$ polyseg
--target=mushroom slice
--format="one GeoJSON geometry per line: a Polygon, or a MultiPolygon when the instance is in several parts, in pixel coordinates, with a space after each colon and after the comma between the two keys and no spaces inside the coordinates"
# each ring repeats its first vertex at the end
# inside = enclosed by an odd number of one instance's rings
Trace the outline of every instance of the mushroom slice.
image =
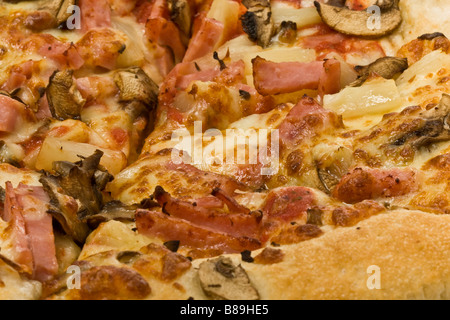
{"type": "Polygon", "coordinates": [[[323,156],[317,164],[317,170],[318,176],[320,181],[324,187],[327,193],[331,193],[334,188],[339,182],[343,176],[347,173],[352,164],[353,155],[351,150],[345,147],[341,147],[336,150],[323,156]]]}
{"type": "Polygon", "coordinates": [[[248,10],[241,18],[243,29],[248,35],[250,39],[255,42],[263,48],[267,47],[270,43],[271,39],[275,32],[274,22],[273,22],[271,9],[269,0],[243,0],[243,4],[248,10]]]}
{"type": "Polygon", "coordinates": [[[76,88],[76,85],[73,80],[73,70],[68,69],[63,71],[55,71],[50,78],[50,82],[46,89],[46,92],[49,105],[53,117],[59,120],[76,119],[80,117],[81,109],[85,103],[85,102],[80,93],[76,88]]]}
{"type": "Polygon", "coordinates": [[[59,9],[57,15],[56,14],[56,19],[57,25],[60,25],[68,20],[72,13],[69,9],[70,7],[75,6],[77,1],[75,0],[64,0],[62,1],[58,0],[60,3],[59,9]]]}
{"type": "Polygon", "coordinates": [[[41,31],[47,29],[55,28],[65,22],[73,13],[67,9],[76,4],[76,0],[40,0],[38,5],[38,9],[30,14],[28,16],[24,24],[29,28],[36,31],[41,31]]]}
{"type": "Polygon", "coordinates": [[[405,132],[400,136],[394,137],[391,146],[402,146],[409,145],[416,149],[429,145],[432,143],[441,142],[450,140],[450,95],[443,94],[441,101],[438,105],[420,114],[419,118],[420,122],[416,121],[418,124],[409,131],[405,132]]]}
{"type": "Polygon", "coordinates": [[[212,260],[208,260],[200,264],[198,272],[201,286],[206,295],[207,295],[214,299],[237,300],[259,300],[260,298],[258,293],[251,283],[245,270],[240,266],[235,266],[229,257],[220,257],[212,260]]]}
{"type": "Polygon", "coordinates": [[[50,198],[52,207],[50,212],[61,225],[66,233],[72,236],[77,241],[82,243],[90,230],[85,222],[86,217],[99,213],[103,207],[103,198],[102,191],[107,182],[111,181],[112,176],[98,165],[104,152],[97,150],[93,155],[77,163],[63,162],[53,162],[53,169],[57,175],[51,175],[47,173],[42,175],[40,181],[44,187],[50,198]]]}
{"type": "Polygon", "coordinates": [[[86,221],[89,226],[94,230],[100,223],[105,222],[112,220],[125,221],[134,221],[135,212],[140,207],[136,205],[127,206],[119,201],[112,201],[105,204],[101,211],[97,214],[91,215],[82,220],[86,221]]]}
{"type": "Polygon", "coordinates": [[[130,103],[137,100],[145,104],[150,111],[156,108],[159,87],[141,68],[137,67],[120,70],[115,72],[114,77],[115,84],[116,84],[120,91],[119,97],[121,101],[130,103]]]}
{"type": "Polygon", "coordinates": [[[399,9],[397,0],[389,0],[387,1],[383,1],[378,5],[381,10],[379,19],[379,23],[375,23],[374,28],[371,28],[369,22],[373,20],[373,14],[364,10],[360,11],[351,10],[346,7],[340,7],[322,3],[315,1],[314,3],[324,23],[333,29],[343,34],[371,38],[378,38],[389,34],[395,30],[403,20],[399,9]]]}
{"type": "Polygon", "coordinates": [[[168,4],[171,15],[171,19],[180,29],[186,36],[190,36],[192,21],[192,13],[191,8],[187,0],[168,0],[168,4]]]}
{"type": "Polygon", "coordinates": [[[366,66],[356,66],[355,69],[358,72],[359,76],[350,86],[355,87],[361,86],[371,75],[378,75],[386,79],[390,79],[394,78],[397,74],[401,73],[408,68],[408,61],[406,58],[388,57],[383,57],[378,59],[374,62],[366,66]]]}

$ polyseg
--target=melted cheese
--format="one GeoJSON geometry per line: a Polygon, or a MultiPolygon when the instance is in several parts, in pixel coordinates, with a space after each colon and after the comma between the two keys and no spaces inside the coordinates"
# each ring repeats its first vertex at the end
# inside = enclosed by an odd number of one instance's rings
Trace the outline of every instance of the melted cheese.
{"type": "Polygon", "coordinates": [[[450,55],[437,50],[430,53],[407,69],[396,81],[399,90],[403,101],[402,106],[418,105],[424,108],[431,103],[435,104],[439,103],[443,93],[450,93],[450,55]]]}

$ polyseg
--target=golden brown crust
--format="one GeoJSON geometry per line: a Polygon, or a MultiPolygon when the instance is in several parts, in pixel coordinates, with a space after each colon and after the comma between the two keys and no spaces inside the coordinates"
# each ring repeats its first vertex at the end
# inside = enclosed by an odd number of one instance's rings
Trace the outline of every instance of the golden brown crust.
{"type": "Polygon", "coordinates": [[[415,211],[401,210],[375,216],[352,227],[344,228],[340,227],[328,231],[321,237],[295,245],[283,247],[285,255],[282,263],[269,265],[243,264],[251,279],[260,292],[262,299],[450,299],[450,262],[448,258],[450,253],[450,243],[448,236],[450,229],[450,217],[433,215],[415,211]],[[366,284],[373,285],[375,270],[379,270],[381,289],[370,290],[366,284]]]}

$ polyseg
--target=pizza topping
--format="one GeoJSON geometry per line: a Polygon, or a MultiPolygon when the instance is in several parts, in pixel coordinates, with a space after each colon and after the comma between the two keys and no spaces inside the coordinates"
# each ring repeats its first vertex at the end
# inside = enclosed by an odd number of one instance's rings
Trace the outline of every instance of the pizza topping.
{"type": "Polygon", "coordinates": [[[401,169],[397,168],[389,169],[379,169],[363,168],[359,167],[354,169],[342,178],[339,183],[333,191],[333,196],[342,201],[348,203],[356,203],[365,200],[392,197],[396,197],[408,194],[417,190],[419,183],[419,177],[414,169],[401,169]]]}
{"type": "Polygon", "coordinates": [[[18,266],[19,270],[27,274],[33,279],[41,281],[45,281],[53,277],[58,272],[58,265],[56,257],[55,242],[53,231],[52,218],[47,212],[49,200],[42,187],[35,187],[19,184],[17,188],[14,188],[9,180],[6,184],[4,207],[2,219],[10,225],[5,230],[5,237],[10,244],[2,243],[2,255],[9,260],[18,266]]]}
{"type": "Polygon", "coordinates": [[[368,22],[371,18],[371,13],[364,10],[363,11],[351,10],[346,7],[339,7],[315,1],[313,2],[323,21],[330,27],[343,34],[373,38],[377,38],[388,35],[398,27],[402,21],[402,16],[398,6],[398,0],[392,0],[388,1],[383,1],[379,27],[377,26],[370,29],[368,22]]]}
{"type": "Polygon", "coordinates": [[[140,206],[134,205],[127,206],[119,201],[110,201],[105,204],[100,212],[96,214],[87,216],[83,220],[85,220],[92,229],[95,229],[100,223],[105,222],[112,220],[123,221],[134,221],[134,216],[136,209],[140,206]]]}
{"type": "Polygon", "coordinates": [[[169,193],[165,192],[163,188],[159,186],[155,188],[154,198],[160,204],[164,213],[174,217],[186,220],[198,226],[229,234],[236,237],[244,236],[253,237],[257,237],[262,216],[257,213],[250,213],[250,210],[239,205],[231,197],[219,196],[219,199],[224,198],[230,212],[226,212],[222,210],[201,207],[197,201],[195,205],[188,202],[172,198],[169,193]]]}
{"type": "Polygon", "coordinates": [[[199,28],[193,32],[193,35],[189,42],[189,44],[183,59],[183,62],[189,62],[202,57],[211,52],[215,49],[219,39],[224,31],[224,25],[220,22],[214,19],[207,17],[201,20],[199,28]]]}
{"type": "Polygon", "coordinates": [[[87,226],[81,219],[99,213],[103,206],[103,197],[101,192],[105,187],[106,183],[111,180],[111,176],[105,171],[99,168],[99,162],[103,154],[101,151],[97,150],[93,155],[77,163],[63,162],[54,162],[53,168],[57,175],[52,175],[47,173],[43,175],[40,180],[52,201],[52,207],[50,211],[55,218],[61,225],[65,231],[77,241],[82,242],[86,237],[89,230],[87,226]]]}
{"type": "Polygon", "coordinates": [[[446,94],[443,94],[440,103],[436,106],[420,114],[414,123],[415,125],[408,128],[404,126],[403,132],[401,132],[399,136],[394,136],[392,145],[399,146],[409,145],[416,149],[436,142],[447,141],[450,139],[450,122],[449,118],[450,112],[450,96],[446,94]]]}
{"type": "Polygon", "coordinates": [[[288,146],[293,146],[298,145],[304,141],[312,138],[324,132],[338,129],[343,127],[342,119],[332,112],[323,108],[317,101],[310,97],[304,96],[290,111],[279,127],[280,133],[280,139],[282,144],[288,146]]]}
{"type": "Polygon", "coordinates": [[[70,6],[75,5],[76,1],[74,0],[45,0],[40,2],[40,6],[37,11],[30,13],[27,17],[24,22],[25,26],[35,31],[40,31],[56,27],[64,23],[71,15],[71,13],[67,11],[70,6]]]}
{"type": "Polygon", "coordinates": [[[206,261],[200,264],[198,274],[201,286],[206,295],[207,295],[214,299],[233,300],[259,300],[260,298],[258,293],[251,283],[245,270],[240,265],[236,267],[230,259],[225,257],[220,257],[216,259],[206,261]]]}
{"type": "Polygon", "coordinates": [[[316,165],[317,169],[318,176],[326,192],[330,193],[339,182],[343,175],[347,173],[351,166],[353,161],[352,157],[353,157],[352,151],[348,148],[344,147],[339,148],[326,154],[320,158],[316,165]]]}
{"type": "Polygon", "coordinates": [[[2,255],[16,264],[24,272],[30,275],[33,273],[33,257],[28,236],[26,232],[26,226],[22,211],[20,207],[13,187],[11,183],[7,181],[5,191],[5,198],[3,214],[1,218],[9,224],[5,237],[7,239],[12,243],[10,245],[12,249],[11,252],[5,252],[6,245],[3,243],[2,251],[2,255]]]}
{"type": "Polygon", "coordinates": [[[272,190],[267,197],[263,210],[264,214],[268,216],[269,218],[287,222],[292,222],[306,217],[307,209],[314,205],[315,199],[313,192],[309,188],[301,187],[285,187],[272,190]]]}
{"type": "Polygon", "coordinates": [[[107,0],[79,0],[78,4],[80,8],[81,16],[81,23],[82,31],[85,32],[92,29],[99,28],[106,28],[111,26],[111,9],[109,4],[107,0]]]}
{"type": "Polygon", "coordinates": [[[55,240],[53,232],[52,217],[47,213],[48,207],[49,199],[42,187],[32,187],[20,184],[15,190],[17,203],[21,208],[24,220],[29,243],[33,258],[33,278],[41,281],[45,281],[53,277],[58,272],[58,265],[56,257],[55,240]]]}
{"type": "Polygon", "coordinates": [[[114,72],[114,81],[120,90],[119,97],[121,102],[128,102],[139,101],[145,104],[150,110],[155,109],[156,105],[159,88],[149,76],[139,67],[135,67],[127,69],[114,72]]]}
{"type": "Polygon", "coordinates": [[[294,62],[283,62],[277,63],[268,61],[258,56],[252,60],[254,85],[258,92],[263,95],[272,95],[284,93],[289,93],[305,89],[311,89],[316,90],[320,88],[324,93],[328,94],[337,93],[340,89],[340,63],[335,60],[308,62],[310,63],[294,62]]]}
{"type": "Polygon", "coordinates": [[[378,59],[374,62],[366,66],[356,66],[355,69],[359,75],[356,81],[353,82],[349,85],[354,87],[362,85],[369,77],[374,76],[380,76],[386,79],[391,79],[408,68],[408,60],[405,58],[388,57],[384,57],[378,59]]]}
{"type": "Polygon", "coordinates": [[[126,47],[126,41],[127,39],[124,33],[109,28],[91,29],[86,33],[83,36],[76,44],[77,51],[84,61],[84,68],[91,68],[95,69],[97,67],[103,68],[111,71],[117,67],[118,60],[120,55],[123,54],[126,47]]]}
{"type": "Polygon", "coordinates": [[[175,23],[184,34],[186,36],[190,36],[192,23],[192,9],[190,3],[186,0],[169,0],[168,3],[170,14],[171,20],[175,22],[175,23]]]}
{"type": "Polygon", "coordinates": [[[17,100],[13,99],[6,95],[0,94],[0,115],[1,113],[0,122],[0,132],[11,132],[15,129],[17,124],[20,117],[20,110],[24,108],[25,106],[17,100]]]}
{"type": "Polygon", "coordinates": [[[68,69],[63,71],[57,71],[51,76],[46,90],[46,94],[49,106],[53,116],[54,117],[59,120],[74,119],[80,118],[80,112],[85,103],[85,101],[77,89],[76,84],[73,78],[73,70],[68,69]]]}
{"type": "Polygon", "coordinates": [[[247,11],[241,18],[243,30],[247,33],[250,39],[255,42],[259,45],[264,48],[270,44],[272,36],[274,35],[275,29],[270,5],[270,1],[266,0],[245,0],[241,3],[247,8],[247,11]]]}
{"type": "Polygon", "coordinates": [[[284,43],[291,44],[296,40],[297,36],[297,25],[295,22],[291,21],[282,21],[282,22],[279,29],[278,38],[279,41],[284,43]]]}
{"type": "Polygon", "coordinates": [[[179,240],[181,246],[187,246],[199,249],[217,249],[223,252],[241,252],[245,250],[254,250],[261,247],[261,243],[259,240],[245,236],[237,237],[224,233],[218,232],[208,228],[198,226],[186,220],[174,217],[155,211],[140,209],[136,211],[136,225],[139,233],[150,236],[156,236],[164,241],[179,240]]]}

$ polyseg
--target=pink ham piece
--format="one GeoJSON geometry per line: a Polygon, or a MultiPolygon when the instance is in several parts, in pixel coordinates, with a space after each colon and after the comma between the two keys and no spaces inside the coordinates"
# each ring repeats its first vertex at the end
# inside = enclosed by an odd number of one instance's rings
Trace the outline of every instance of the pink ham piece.
{"type": "Polygon", "coordinates": [[[14,131],[18,120],[20,116],[20,110],[24,108],[23,104],[18,101],[11,98],[7,96],[0,94],[0,133],[5,132],[9,133],[14,131]]]}
{"type": "Polygon", "coordinates": [[[7,81],[2,85],[1,89],[6,91],[11,92],[22,86],[27,80],[31,78],[33,71],[34,61],[30,60],[19,65],[15,66],[11,69],[11,73],[7,81]]]}
{"type": "Polygon", "coordinates": [[[308,209],[309,209],[316,203],[316,199],[311,189],[304,187],[286,187],[273,190],[268,194],[263,210],[264,215],[269,218],[281,221],[288,222],[294,221],[306,215],[308,209]]]}
{"type": "Polygon", "coordinates": [[[55,241],[53,231],[52,219],[51,215],[47,213],[48,208],[49,198],[42,187],[32,187],[21,184],[16,189],[16,197],[19,205],[22,209],[23,215],[25,222],[26,229],[33,258],[33,278],[40,281],[45,281],[50,279],[58,272],[58,264],[56,258],[56,254],[55,241]]]}
{"type": "Polygon", "coordinates": [[[326,94],[337,93],[340,89],[340,64],[337,60],[317,61],[307,63],[297,62],[283,62],[279,63],[268,61],[258,56],[252,60],[253,70],[254,85],[258,92],[263,95],[273,95],[293,92],[305,89],[318,90],[326,94]]]}
{"type": "Polygon", "coordinates": [[[183,61],[184,62],[189,62],[202,57],[209,53],[212,53],[214,49],[219,45],[217,42],[221,35],[224,31],[224,27],[222,23],[216,20],[209,18],[204,18],[197,32],[194,32],[193,36],[190,41],[185,55],[183,61]]]}
{"type": "Polygon", "coordinates": [[[42,187],[33,187],[20,184],[15,190],[10,182],[6,182],[6,193],[2,219],[10,224],[10,232],[9,237],[11,240],[14,257],[10,257],[16,263],[21,266],[23,270],[31,275],[33,279],[41,281],[46,281],[52,278],[58,272],[58,266],[56,255],[55,241],[53,231],[52,218],[47,212],[48,208],[48,204],[50,200],[42,187]]]}
{"type": "Polygon", "coordinates": [[[111,27],[111,9],[108,0],[79,0],[78,4],[80,8],[81,14],[81,23],[82,31],[85,32],[92,29],[96,28],[111,27]]]}
{"type": "Polygon", "coordinates": [[[223,233],[216,230],[196,225],[189,221],[164,214],[159,212],[146,210],[138,209],[135,215],[137,228],[139,233],[151,237],[157,237],[165,241],[178,240],[182,246],[188,246],[201,249],[216,249],[228,253],[236,253],[248,250],[252,251],[261,247],[261,242],[257,239],[246,237],[236,237],[229,234],[223,233]]]}
{"type": "Polygon", "coordinates": [[[146,34],[150,41],[158,44],[163,47],[170,47],[173,53],[176,62],[180,62],[182,60],[186,50],[183,44],[181,39],[180,32],[175,24],[171,21],[165,19],[161,17],[155,17],[147,20],[145,28],[146,28],[146,34]]]}
{"type": "Polygon", "coordinates": [[[43,34],[38,41],[42,42],[42,46],[38,49],[38,53],[44,57],[48,58],[56,62],[59,68],[68,68],[77,70],[83,66],[85,62],[75,45],[72,43],[66,43],[59,40],[50,35],[43,34]]]}
{"type": "Polygon", "coordinates": [[[316,101],[312,97],[304,96],[291,110],[278,128],[279,128],[280,139],[283,145],[297,145],[324,132],[334,130],[343,126],[341,119],[333,112],[325,109],[316,101]]]}
{"type": "Polygon", "coordinates": [[[4,209],[2,219],[9,224],[7,231],[6,237],[10,240],[12,249],[12,254],[7,257],[18,265],[25,273],[32,274],[33,272],[33,257],[29,240],[26,230],[25,220],[22,214],[22,210],[18,203],[16,196],[15,191],[11,182],[6,182],[5,191],[5,196],[4,209]]]}
{"type": "Polygon", "coordinates": [[[365,167],[359,167],[354,169],[344,176],[336,187],[333,192],[333,196],[339,200],[348,203],[356,203],[366,200],[382,198],[396,197],[409,194],[418,190],[421,179],[420,173],[410,168],[405,168],[376,169],[365,167]]]}

